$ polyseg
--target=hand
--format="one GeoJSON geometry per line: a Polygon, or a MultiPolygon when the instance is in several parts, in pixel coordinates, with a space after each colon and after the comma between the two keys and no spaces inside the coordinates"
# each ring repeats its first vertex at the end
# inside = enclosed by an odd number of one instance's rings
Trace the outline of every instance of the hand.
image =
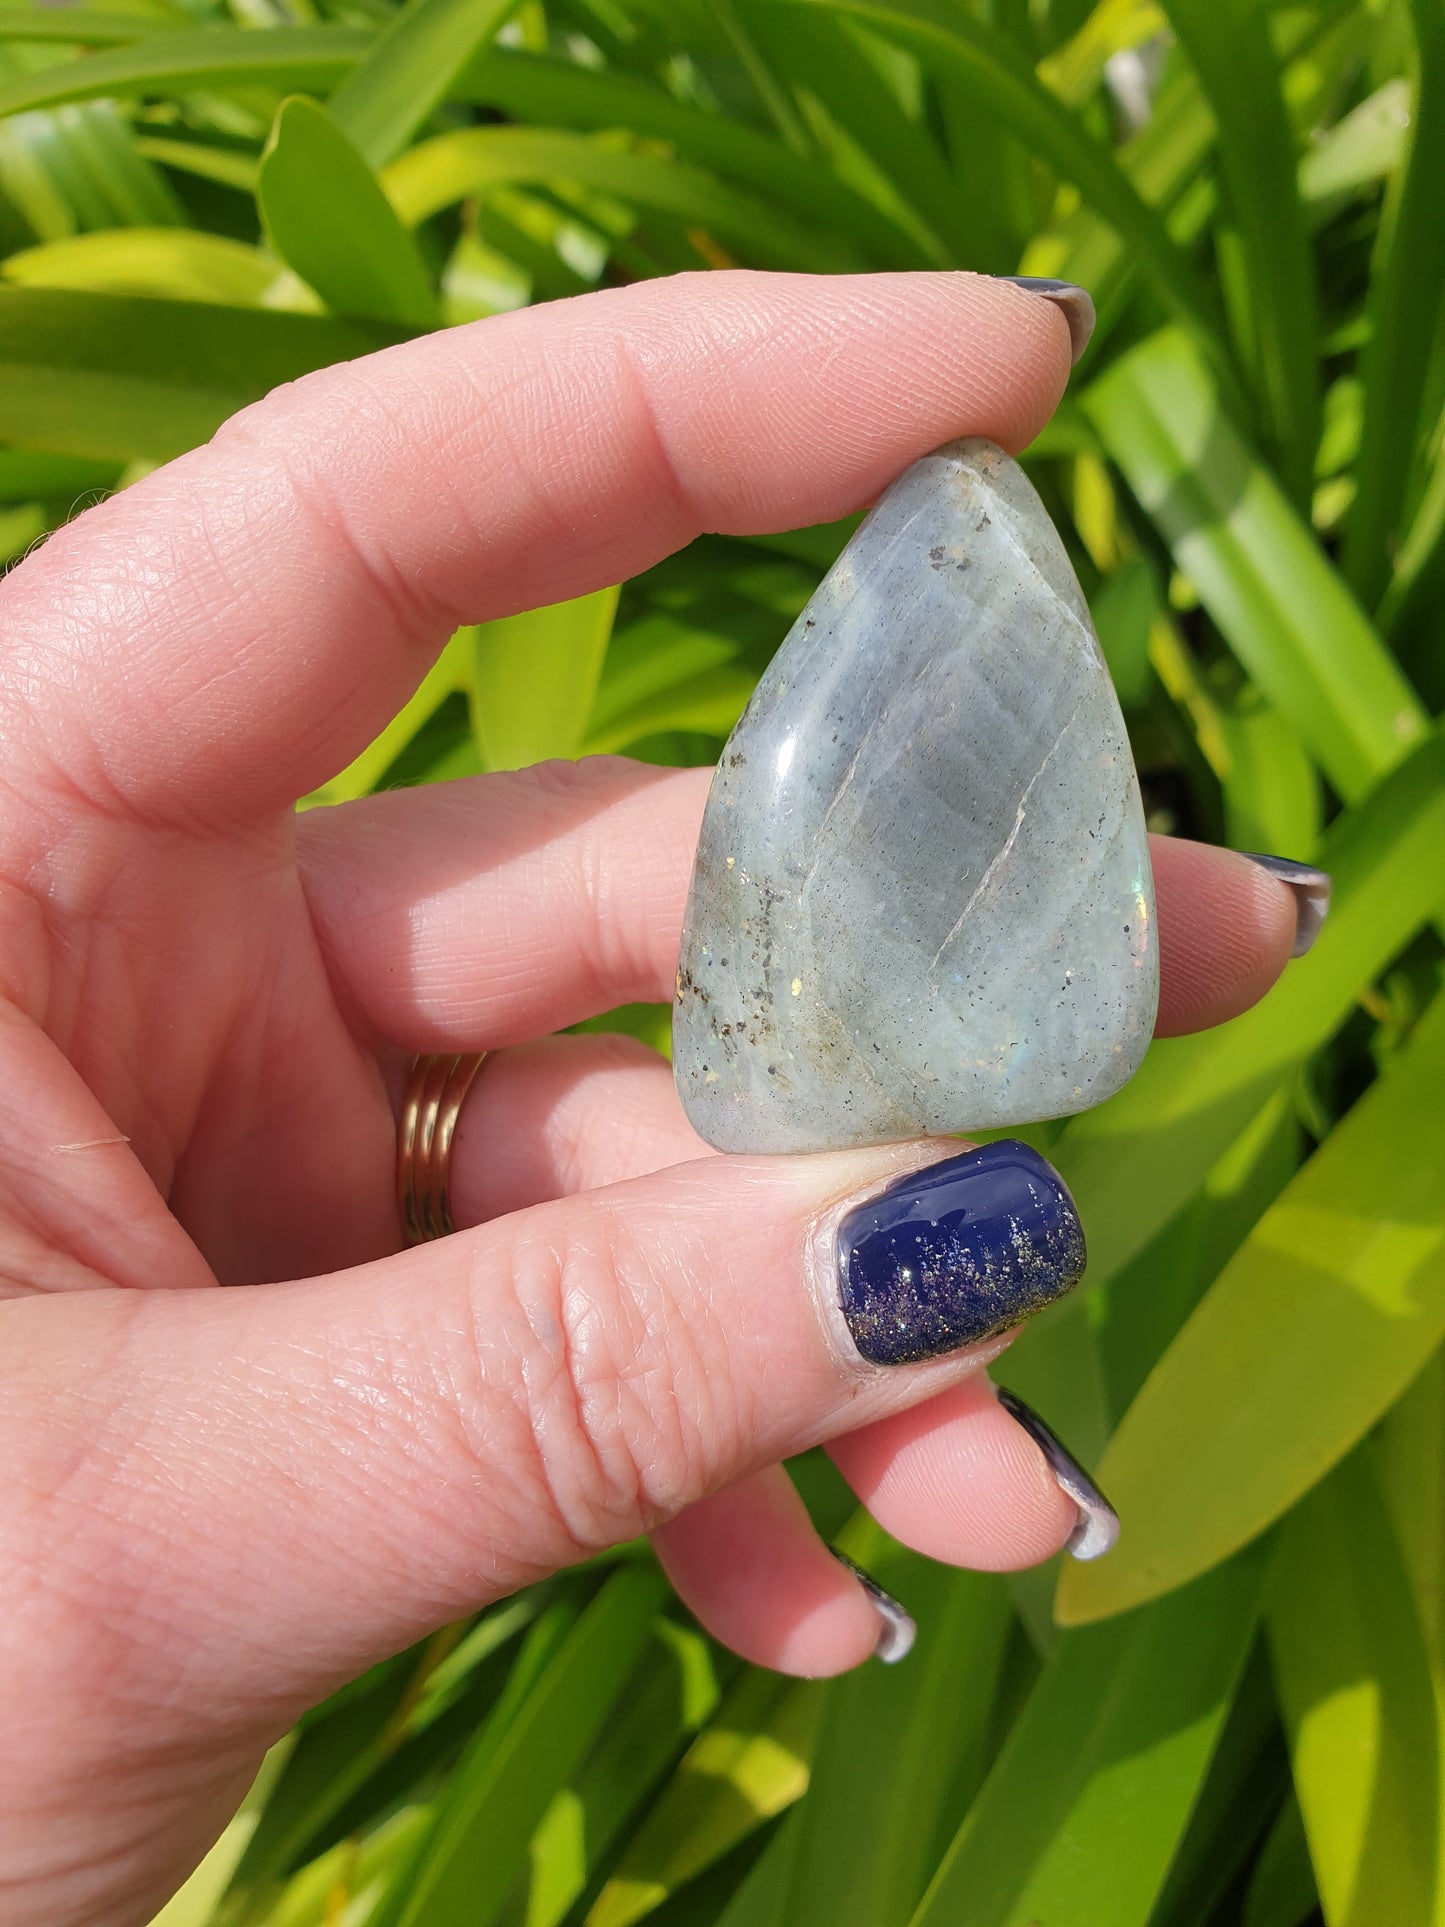
{"type": "MultiPolygon", "coordinates": [[[[600,294],[434,336],[282,389],[191,454],[73,522],[6,579],[0,667],[0,1277],[3,1287],[0,1693],[11,1737],[0,1764],[0,1912],[11,1925],[143,1922],[221,1830],[263,1751],[307,1706],[381,1656],[566,1562],[650,1528],[685,1598],[716,1633],[762,1664],[822,1674],[860,1663],[878,1632],[865,1592],[823,1549],[777,1461],[823,1439],[889,1531],[946,1560],[999,1568],[1047,1557],[1076,1522],[1034,1444],[990,1395],[979,1352],[882,1370],[845,1356],[804,1281],[814,1226],[890,1174],[937,1159],[935,1143],[772,1162],[710,1157],[683,1122],[665,1065],[625,1039],[541,1036],[626,1000],[667,998],[706,776],[604,761],[488,777],[295,817],[292,803],[343,766],[403,702],[455,625],[573,596],[641,570],[701,531],[772,531],[843,515],[925,450],[966,431],[1018,448],[1042,426],[1068,377],[1069,332],[1057,309],[1014,288],[960,274],[833,280],[714,274],[600,294]],[[389,1078],[402,1052],[493,1048],[461,1122],[452,1171],[460,1235],[398,1256],[389,1078]]],[[[1247,860],[1185,844],[1155,846],[1168,1030],[1211,1024],[1256,1000],[1285,964],[1296,924],[1291,892],[1247,860]]]]}

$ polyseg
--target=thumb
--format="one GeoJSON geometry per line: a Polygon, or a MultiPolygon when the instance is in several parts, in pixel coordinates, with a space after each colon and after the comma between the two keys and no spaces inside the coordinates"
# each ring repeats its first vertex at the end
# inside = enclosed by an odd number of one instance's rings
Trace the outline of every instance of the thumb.
{"type": "Polygon", "coordinates": [[[29,1614],[29,1687],[47,1704],[76,1671],[94,1683],[98,1649],[132,1716],[137,1697],[193,1730],[198,1706],[277,1728],[345,1677],[496,1596],[653,1526],[764,1465],[921,1401],[994,1357],[1008,1328],[1071,1286],[1083,1268],[1082,1236],[1063,1182],[1026,1146],[1002,1144],[941,1159],[934,1143],[783,1160],[710,1158],[524,1212],[329,1279],[240,1290],[72,1294],[13,1303],[0,1439],[22,1551],[15,1570],[39,1569],[44,1545],[63,1542],[64,1582],[46,1581],[65,1612],[29,1614]],[[66,1510],[62,1536],[45,1503],[66,1510]]]}

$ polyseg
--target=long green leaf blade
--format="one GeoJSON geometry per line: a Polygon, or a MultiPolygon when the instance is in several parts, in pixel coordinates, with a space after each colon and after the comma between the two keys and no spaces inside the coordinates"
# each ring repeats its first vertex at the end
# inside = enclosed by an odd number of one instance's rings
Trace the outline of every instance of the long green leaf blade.
{"type": "Polygon", "coordinates": [[[1345,529],[1344,564],[1349,581],[1366,602],[1373,606],[1388,584],[1393,552],[1405,534],[1402,524],[1414,455],[1430,425],[1421,419],[1433,346],[1445,291],[1445,219],[1442,215],[1441,183],[1445,178],[1445,14],[1435,0],[1413,0],[1409,13],[1415,32],[1418,74],[1403,177],[1381,243],[1385,259],[1373,278],[1370,295],[1371,334],[1362,362],[1366,406],[1354,497],[1345,529]]]}
{"type": "Polygon", "coordinates": [[[1166,328],[1114,363],[1086,392],[1083,407],[1235,653],[1269,701],[1291,722],[1336,787],[1347,797],[1359,795],[1423,736],[1427,724],[1423,705],[1271,476],[1227,419],[1206,369],[1184,334],[1166,328]]]}
{"type": "Polygon", "coordinates": [[[1341,1123],[1259,1223],[1172,1344],[1129,1409],[1099,1468],[1100,1481],[1130,1528],[1109,1560],[1065,1572],[1055,1608],[1062,1623],[1077,1624],[1125,1611],[1207,1570],[1263,1531],[1347,1453],[1410,1381],[1445,1335],[1445,1136],[1437,1128],[1439,1093],[1445,1074],[1445,997],[1440,997],[1399,1059],[1341,1123]]]}
{"type": "Polygon", "coordinates": [[[1218,149],[1234,215],[1239,224],[1250,314],[1251,354],[1269,442],[1296,505],[1306,502],[1318,432],[1318,306],[1304,215],[1296,184],[1296,157],[1266,13],[1250,0],[1167,0],[1167,12],[1203,84],[1216,120],[1218,149]]]}
{"type": "Polygon", "coordinates": [[[447,206],[501,184],[574,182],[711,230],[759,264],[824,272],[857,265],[848,247],[779,215],[758,201],[691,168],[650,155],[630,152],[569,132],[515,127],[475,127],[435,137],[409,150],[386,170],[383,184],[404,221],[415,225],[447,206]]]}
{"type": "Polygon", "coordinates": [[[913,1919],[911,1927],[1030,1927],[1042,1921],[1068,1922],[1068,1927],[1144,1927],[1206,1771],[1249,1646],[1257,1614],[1259,1563],[1246,1557],[1222,1567],[1196,1585],[1133,1616],[1061,1639],[913,1919]]]}
{"type": "Polygon", "coordinates": [[[316,368],[365,354],[398,338],[394,331],[305,315],[52,290],[0,288],[0,439],[25,447],[88,459],[164,461],[208,439],[228,416],[278,386],[316,368]]]}
{"type": "Polygon", "coordinates": [[[1296,1509],[1283,1528],[1268,1587],[1268,1623],[1273,1663],[1293,1755],[1293,1773],[1328,1927],[1377,1927],[1386,1922],[1430,1927],[1445,1917],[1442,1809],[1441,1705],[1397,1545],[1366,1454],[1356,1453],[1296,1509]]]}
{"type": "Polygon", "coordinates": [[[327,88],[350,70],[369,48],[373,36],[362,30],[339,26],[274,28],[263,32],[216,27],[149,37],[138,43],[51,66],[0,86],[0,118],[36,108],[105,97],[120,98],[176,90],[237,88],[258,84],[293,90],[327,88]]]}
{"type": "Polygon", "coordinates": [[[281,104],[260,168],[256,198],[274,249],[335,313],[421,330],[435,325],[439,317],[435,295],[415,238],[398,218],[367,162],[322,106],[303,96],[294,96],[281,104]]]}
{"type": "Polygon", "coordinates": [[[537,1678],[495,1744],[488,1743],[485,1728],[470,1760],[464,1760],[450,1783],[415,1859],[382,1901],[372,1927],[489,1927],[525,1861],[529,1839],[556,1791],[577,1765],[642,1654],[666,1584],[655,1567],[642,1563],[624,1566],[614,1574],[537,1678]]]}
{"type": "Polygon", "coordinates": [[[473,57],[488,46],[499,27],[516,8],[519,0],[409,0],[380,34],[364,60],[345,79],[330,100],[332,116],[365,159],[377,169],[396,157],[444,97],[456,77],[473,57]]]}

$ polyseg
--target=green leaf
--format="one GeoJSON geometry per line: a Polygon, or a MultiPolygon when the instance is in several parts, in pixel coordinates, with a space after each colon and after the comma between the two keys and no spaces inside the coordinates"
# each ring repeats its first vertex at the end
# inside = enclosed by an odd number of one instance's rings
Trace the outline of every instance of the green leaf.
{"type": "Polygon", "coordinates": [[[0,440],[47,452],[90,459],[162,462],[208,439],[228,416],[275,387],[312,369],[369,352],[398,338],[394,332],[304,315],[59,291],[0,287],[0,440]]]}
{"type": "Polygon", "coordinates": [[[149,160],[178,171],[234,188],[248,195],[254,194],[259,171],[259,159],[253,154],[207,144],[199,141],[140,136],[135,141],[136,151],[149,160]]]}
{"type": "Polygon", "coordinates": [[[437,300],[415,239],[398,218],[367,162],[322,106],[300,95],[281,104],[261,164],[256,197],[271,243],[283,260],[338,314],[388,322],[420,330],[438,324],[437,300]]]}
{"type": "Polygon", "coordinates": [[[624,127],[635,134],[669,142],[680,156],[852,239],[884,267],[927,265],[914,237],[818,161],[802,158],[775,140],[720,114],[705,112],[627,76],[496,47],[466,68],[451,96],[497,108],[518,120],[599,131],[624,127]]]}
{"type": "Polygon", "coordinates": [[[1399,167],[1412,117],[1412,98],[1409,84],[1401,76],[1384,83],[1314,142],[1299,162],[1298,179],[1300,195],[1307,203],[1330,204],[1375,184],[1399,167]]]}
{"type": "Polygon", "coordinates": [[[1268,1624],[1274,1669],[1291,1745],[1294,1779],[1328,1927],[1380,1927],[1381,1922],[1433,1924],[1445,1918],[1445,1899],[1439,1891],[1442,1856],[1441,1707],[1398,1549],[1366,1454],[1356,1453],[1302,1503],[1282,1528],[1268,1588],[1268,1624]]]}
{"type": "Polygon", "coordinates": [[[1272,705],[1291,723],[1336,787],[1347,797],[1357,796],[1404,755],[1427,728],[1423,707],[1363,613],[1275,482],[1224,415],[1208,372],[1181,332],[1166,328],[1114,363],[1085,393],[1084,409],[1240,661],[1272,705]]]}
{"type": "Polygon", "coordinates": [[[109,492],[119,479],[120,467],[115,463],[94,462],[0,447],[0,502],[27,502],[39,498],[60,498],[75,501],[92,494],[109,492]]]}
{"type": "Polygon", "coordinates": [[[1159,217],[1146,205],[1114,160],[1038,82],[1015,47],[1003,37],[960,14],[947,26],[909,11],[868,0],[786,0],[859,20],[917,54],[937,76],[948,79],[983,113],[1009,129],[1026,148],[1075,185],[1094,211],[1113,227],[1166,309],[1173,313],[1223,371],[1228,357],[1210,319],[1212,305],[1187,258],[1175,247],[1159,217]]]}
{"type": "Polygon", "coordinates": [[[329,104],[336,123],[372,168],[379,168],[398,155],[444,97],[469,60],[489,45],[498,29],[516,8],[519,0],[410,0],[393,16],[364,59],[337,89],[329,104]]]}
{"type": "Polygon", "coordinates": [[[1390,1412],[1373,1438],[1377,1471],[1412,1588],[1418,1614],[1436,1670],[1445,1678],[1445,1354],[1442,1350],[1432,1360],[1390,1412]]]}
{"type": "Polygon", "coordinates": [[[1445,1000],[1442,995],[1405,1049],[1265,1214],[1154,1370],[1110,1443],[1097,1475],[1129,1528],[1109,1560],[1065,1572],[1055,1611],[1065,1625],[1095,1620],[1157,1597],[1228,1557],[1279,1517],[1350,1449],[1399,1395],[1445,1335],[1445,1136],[1435,1126],[1445,1069],[1445,1000]]]}
{"type": "Polygon", "coordinates": [[[403,1869],[370,1919],[369,1927],[484,1927],[494,1921],[525,1861],[528,1842],[555,1793],[596,1738],[650,1638],[653,1614],[666,1586],[654,1565],[637,1563],[618,1569],[521,1695],[514,1711],[500,1706],[451,1777],[412,1864],[403,1869]]]}
{"type": "Polygon", "coordinates": [[[800,1798],[807,1786],[822,1704],[820,1684],[748,1669],[694,1741],[656,1799],[585,1919],[585,1927],[628,1927],[652,1913],[678,1889],[714,1864],[800,1798]]]}
{"type": "Polygon", "coordinates": [[[1439,851],[1445,844],[1445,737],[1433,736],[1365,800],[1336,819],[1317,853],[1336,879],[1331,914],[1310,956],[1295,963],[1261,1003],[1238,1019],[1202,1034],[1155,1042],[1132,1082],[1115,1099],[1070,1121],[1049,1153],[1067,1178],[1089,1230],[1090,1280],[1102,1284],[1139,1253],[1201,1187],[1207,1174],[1310,1054],[1330,1039],[1353,1007],[1356,995],[1445,903],[1439,851]]]}
{"type": "Polygon", "coordinates": [[[163,30],[165,20],[144,14],[68,5],[40,5],[32,6],[0,5],[0,41],[61,42],[77,46],[104,46],[131,43],[163,30]]]}
{"type": "Polygon", "coordinates": [[[810,110],[810,117],[837,173],[912,236],[920,259],[930,265],[974,264],[968,250],[972,224],[942,150],[927,128],[913,119],[848,22],[815,18],[769,0],[754,0],[748,10],[778,65],[810,110]]]}
{"type": "Polygon", "coordinates": [[[475,629],[474,724],[484,758],[491,769],[516,769],[553,757],[576,757],[581,751],[615,615],[618,591],[611,587],[567,602],[492,621],[475,629]]]}
{"type": "Polygon", "coordinates": [[[826,272],[857,265],[846,244],[797,225],[750,197],[682,164],[567,132],[508,127],[473,127],[436,137],[409,150],[385,171],[385,188],[403,220],[413,226],[456,202],[502,184],[571,182],[707,229],[760,264],[826,272]]]}
{"type": "Polygon", "coordinates": [[[1318,1896],[1298,1801],[1291,1792],[1261,1850],[1246,1896],[1241,1927],[1301,1927],[1318,1909],[1318,1896]]]}
{"type": "Polygon", "coordinates": [[[904,1927],[933,1870],[932,1849],[940,1828],[956,1826],[982,1777],[990,1702],[1010,1616],[1007,1592],[997,1576],[950,1570],[883,1544],[878,1532],[864,1557],[868,1571],[906,1602],[920,1626],[914,1652],[898,1667],[867,1666],[828,1687],[809,1791],[800,1809],[782,1918],[791,1927],[904,1927]]]}
{"type": "Polygon", "coordinates": [[[1243,1559],[1228,1564],[1173,1597],[1126,1618],[1061,1638],[912,1921],[912,1927],[1029,1927],[1038,1922],[1067,1922],[1069,1927],[1145,1927],[1211,1759],[1252,1637],[1259,1589],[1258,1561],[1243,1559]]]}
{"type": "Polygon", "coordinates": [[[718,1654],[702,1634],[664,1620],[656,1621],[654,1649],[582,1770],[554,1799],[532,1839],[530,1876],[506,1917],[528,1927],[558,1927],[608,1859],[615,1841],[677,1752],[715,1708],[719,1697],[718,1654]]]}
{"type": "Polygon", "coordinates": [[[1437,323],[1445,297],[1445,220],[1442,216],[1441,183],[1445,178],[1445,16],[1436,0],[1412,0],[1409,11],[1415,34],[1418,78],[1404,167],[1379,243],[1384,257],[1371,279],[1369,302],[1370,337],[1361,362],[1366,402],[1361,449],[1355,472],[1357,488],[1345,529],[1344,568],[1349,581],[1367,603],[1374,604],[1388,584],[1393,551],[1400,541],[1414,454],[1432,422],[1422,418],[1437,323]]]}
{"type": "Polygon", "coordinates": [[[0,87],[0,117],[67,102],[192,90],[237,88],[260,84],[287,90],[327,88],[349,71],[370,47],[373,36],[362,30],[339,26],[279,27],[263,31],[204,26],[184,33],[154,34],[138,44],[50,66],[0,87]]]}
{"type": "Polygon", "coordinates": [[[75,236],[11,254],[0,266],[4,279],[14,285],[38,288],[90,290],[98,293],[143,296],[242,307],[258,304],[277,278],[278,264],[257,249],[226,237],[182,228],[119,228],[75,236]]]}
{"type": "Polygon", "coordinates": [[[1262,405],[1266,441],[1276,453],[1288,491],[1298,505],[1307,503],[1318,428],[1318,308],[1306,226],[1296,184],[1296,157],[1266,13],[1250,0],[1166,0],[1168,16],[1201,80],[1216,120],[1218,148],[1233,217],[1238,222],[1246,284],[1255,391],[1262,405]]]}
{"type": "Polygon", "coordinates": [[[81,230],[134,226],[186,226],[186,213],[163,174],[138,152],[129,126],[111,102],[97,101],[46,112],[24,113],[0,124],[0,187],[38,239],[60,240],[81,230]]]}

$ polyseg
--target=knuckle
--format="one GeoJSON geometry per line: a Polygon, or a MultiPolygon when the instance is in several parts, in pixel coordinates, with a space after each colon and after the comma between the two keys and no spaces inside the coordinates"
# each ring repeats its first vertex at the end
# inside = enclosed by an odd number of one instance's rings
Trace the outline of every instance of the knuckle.
{"type": "Polygon", "coordinates": [[[737,1406],[729,1391],[725,1349],[706,1315],[706,1292],[690,1289],[686,1265],[672,1266],[665,1234],[643,1250],[615,1210],[594,1201],[556,1236],[540,1232],[520,1237],[513,1254],[512,1289],[524,1332],[513,1383],[534,1477],[545,1504],[577,1549],[594,1552],[646,1530],[710,1488],[718,1465],[732,1458],[737,1406]]]}

